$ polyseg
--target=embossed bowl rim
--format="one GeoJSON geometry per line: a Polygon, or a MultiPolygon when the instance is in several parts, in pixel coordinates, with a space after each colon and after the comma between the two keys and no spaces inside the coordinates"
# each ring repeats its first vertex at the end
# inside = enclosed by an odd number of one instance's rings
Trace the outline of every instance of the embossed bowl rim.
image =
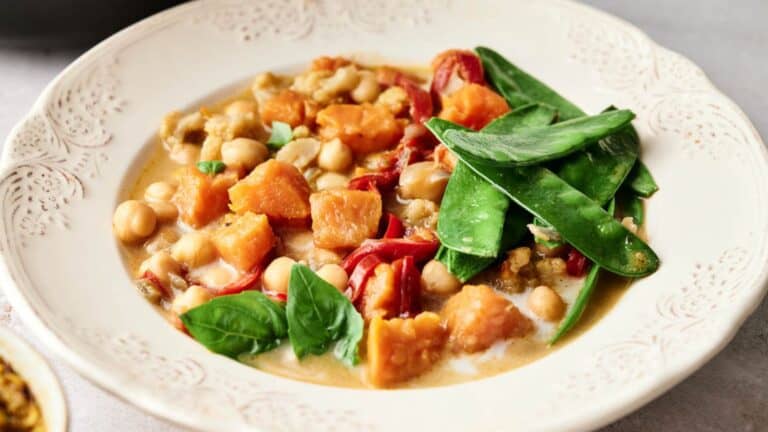
{"type": "MultiPolygon", "coordinates": [[[[738,310],[728,310],[716,332],[708,335],[708,342],[700,350],[671,366],[665,365],[662,371],[643,382],[643,388],[630,396],[618,397],[567,418],[567,423],[554,419],[549,419],[531,427],[549,430],[582,430],[602,426],[638,408],[661,394],[688,376],[719,352],[734,336],[739,327],[758,305],[765,294],[768,270],[763,266],[750,285],[740,294],[738,310]]],[[[25,287],[18,285],[8,270],[8,257],[5,251],[1,254],[3,264],[0,279],[10,301],[33,331],[53,352],[60,356],[81,374],[110,393],[139,407],[152,414],[187,426],[196,427],[183,413],[179,413],[149,397],[142,384],[132,385],[118,378],[103,367],[96,365],[66,344],[46,323],[45,318],[38,314],[25,293],[25,287]]],[[[49,84],[38,99],[26,120],[34,114],[42,112],[50,101],[53,89],[73,70],[100,55],[106,48],[133,33],[144,31],[152,24],[160,26],[166,18],[198,8],[202,3],[192,3],[175,7],[131,26],[106,40],[84,54],[69,66],[49,84]]],[[[751,134],[748,145],[760,147],[754,148],[760,155],[758,163],[763,173],[768,172],[768,152],[754,128],[741,110],[706,81],[706,92],[721,99],[744,123],[745,127],[751,134]]],[[[572,12],[589,12],[638,34],[643,34],[630,24],[585,5],[577,5],[566,1],[554,0],[546,5],[572,12]]],[[[4,148],[1,179],[7,175],[12,147],[23,126],[23,121],[10,132],[4,148]]],[[[649,40],[650,49],[660,52],[669,52],[649,40]]]]}

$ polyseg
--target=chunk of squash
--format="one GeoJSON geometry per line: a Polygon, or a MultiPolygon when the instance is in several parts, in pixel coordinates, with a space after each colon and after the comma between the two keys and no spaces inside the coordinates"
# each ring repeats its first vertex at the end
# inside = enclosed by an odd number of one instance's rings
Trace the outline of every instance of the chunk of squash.
{"type": "Polygon", "coordinates": [[[276,238],[272,230],[267,217],[261,214],[258,215],[247,211],[244,215],[236,216],[228,226],[223,226],[214,233],[212,240],[221,257],[226,261],[242,271],[247,272],[252,270],[262,262],[276,244],[276,238]]]}
{"type": "Polygon", "coordinates": [[[474,83],[465,85],[455,92],[442,99],[442,111],[438,114],[440,118],[454,122],[475,130],[479,130],[498,117],[510,111],[505,99],[486,86],[474,83]]]}
{"type": "Polygon", "coordinates": [[[316,118],[318,108],[316,103],[300,93],[290,90],[284,90],[271,98],[265,101],[260,108],[260,114],[263,124],[270,125],[275,121],[287,123],[294,127],[302,125],[311,126],[316,118]]]}
{"type": "Polygon", "coordinates": [[[446,340],[447,332],[437,314],[430,312],[423,312],[414,318],[385,320],[380,317],[375,318],[370,324],[367,341],[368,375],[370,382],[377,387],[387,387],[408,380],[422,374],[427,371],[440,359],[446,340]]]}
{"type": "Polygon", "coordinates": [[[310,215],[310,207],[309,202],[310,188],[306,180],[295,166],[272,159],[259,165],[246,177],[238,182],[229,189],[230,207],[236,213],[243,214],[249,211],[258,214],[265,214],[272,225],[281,226],[306,226],[310,215]]]}
{"type": "Polygon", "coordinates": [[[465,285],[462,290],[449,299],[444,306],[441,315],[446,321],[447,327],[450,334],[448,344],[452,351],[457,352],[463,351],[470,353],[487,349],[494,343],[499,340],[524,336],[534,328],[532,322],[519,311],[515,305],[486,285],[465,285]]]}
{"type": "Polygon", "coordinates": [[[382,213],[382,199],[378,192],[374,191],[344,190],[327,190],[310,195],[310,200],[313,235],[315,244],[320,247],[330,249],[356,247],[364,240],[375,236],[382,213]]]}
{"type": "Polygon", "coordinates": [[[400,294],[396,288],[394,269],[390,264],[382,263],[376,266],[372,275],[367,279],[360,305],[361,314],[366,322],[370,321],[377,317],[388,319],[397,316],[399,312],[400,300],[400,294]]]}
{"type": "Polygon", "coordinates": [[[391,111],[383,106],[366,103],[361,105],[345,104],[337,104],[331,105],[320,111],[317,116],[317,122],[320,127],[319,132],[320,136],[329,141],[338,138],[358,155],[362,155],[387,149],[396,144],[403,134],[403,125],[397,121],[391,111]]]}
{"type": "Polygon", "coordinates": [[[179,177],[179,187],[173,199],[179,210],[180,218],[187,224],[195,228],[201,228],[228,211],[229,200],[227,191],[238,179],[237,173],[229,171],[213,176],[200,172],[194,165],[181,170],[179,177]]]}

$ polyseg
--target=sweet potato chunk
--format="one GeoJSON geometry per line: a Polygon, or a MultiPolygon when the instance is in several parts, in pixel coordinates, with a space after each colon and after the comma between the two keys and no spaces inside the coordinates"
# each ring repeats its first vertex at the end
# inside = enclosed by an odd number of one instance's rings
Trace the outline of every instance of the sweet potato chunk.
{"type": "Polygon", "coordinates": [[[375,236],[382,213],[382,200],[378,192],[372,191],[344,190],[329,190],[311,194],[310,199],[313,235],[315,244],[320,247],[332,249],[358,246],[362,241],[375,236]]]}
{"type": "Polygon", "coordinates": [[[357,154],[365,154],[384,150],[394,145],[401,137],[403,133],[403,126],[395,118],[391,111],[382,106],[365,103],[361,105],[343,104],[330,105],[318,113],[317,122],[320,127],[319,134],[328,141],[338,138],[353,150],[357,154]]]}
{"type": "Polygon", "coordinates": [[[462,290],[447,301],[441,313],[446,322],[449,333],[449,347],[455,352],[463,351],[470,353],[485,350],[498,340],[516,337],[522,337],[534,328],[532,322],[526,317],[509,301],[486,285],[465,285],[462,290]]]}
{"type": "Polygon", "coordinates": [[[361,314],[366,322],[378,317],[385,318],[391,318],[396,316],[399,311],[399,293],[396,289],[394,271],[392,265],[385,263],[381,263],[374,269],[374,273],[367,279],[363,296],[361,300],[361,314]]]}
{"type": "Polygon", "coordinates": [[[437,314],[430,312],[423,312],[414,318],[385,320],[379,317],[375,318],[370,324],[367,342],[367,353],[369,364],[368,374],[372,384],[379,387],[389,386],[415,377],[429,370],[433,364],[439,360],[446,340],[447,333],[437,314]]]}
{"type": "Polygon", "coordinates": [[[231,201],[231,209],[238,214],[249,212],[266,215],[272,225],[283,226],[306,226],[310,213],[310,207],[309,202],[310,188],[306,180],[298,170],[290,164],[272,159],[259,165],[246,177],[229,189],[229,197],[231,201]]]}
{"type": "Polygon", "coordinates": [[[317,111],[316,103],[308,99],[305,95],[291,90],[284,90],[273,97],[265,101],[261,107],[260,112],[263,124],[267,125],[271,125],[273,121],[277,121],[287,123],[294,127],[301,125],[305,125],[310,126],[314,121],[317,111]]]}
{"type": "Polygon", "coordinates": [[[475,130],[479,130],[496,118],[510,111],[505,99],[489,88],[475,83],[465,85],[450,95],[443,98],[442,103],[443,107],[439,115],[440,118],[454,122],[475,130]]]}
{"type": "Polygon", "coordinates": [[[313,59],[311,66],[311,71],[334,71],[342,67],[352,64],[350,60],[343,57],[336,57],[323,56],[313,59]]]}
{"type": "Polygon", "coordinates": [[[185,223],[195,228],[200,228],[227,212],[229,199],[227,191],[237,180],[237,174],[233,172],[226,172],[213,176],[200,172],[195,166],[184,168],[179,177],[179,186],[173,200],[179,209],[180,217],[185,223]]]}
{"type": "Polygon", "coordinates": [[[215,246],[222,258],[242,271],[249,271],[262,262],[265,256],[269,253],[276,243],[276,238],[269,224],[268,218],[264,215],[258,215],[250,212],[236,217],[230,225],[219,228],[214,234],[212,239],[215,246]]]}

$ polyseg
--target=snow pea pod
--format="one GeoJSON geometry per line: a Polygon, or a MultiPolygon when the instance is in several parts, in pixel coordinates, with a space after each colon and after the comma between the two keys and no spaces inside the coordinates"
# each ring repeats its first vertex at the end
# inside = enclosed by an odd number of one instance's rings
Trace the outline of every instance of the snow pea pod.
{"type": "Polygon", "coordinates": [[[560,158],[582,149],[589,144],[624,129],[634,117],[633,112],[626,110],[616,110],[593,116],[579,118],[547,126],[520,128],[512,134],[494,134],[461,130],[447,130],[442,138],[452,143],[452,150],[461,154],[463,158],[480,164],[498,166],[525,166],[560,158]]]}
{"type": "Polygon", "coordinates": [[[508,102],[513,107],[531,103],[538,103],[551,106],[557,110],[561,120],[569,120],[587,115],[582,110],[546,85],[510,62],[494,50],[486,47],[478,47],[474,49],[482,61],[487,79],[508,102]]]}
{"type": "Polygon", "coordinates": [[[647,167],[641,162],[639,160],[627,178],[627,182],[630,188],[641,197],[647,198],[653,195],[659,188],[647,167]]]}
{"type": "Polygon", "coordinates": [[[459,126],[441,119],[433,118],[425,125],[470,168],[476,173],[495,186],[516,203],[554,227],[565,240],[594,262],[609,271],[626,277],[639,277],[652,273],[658,268],[659,259],[650,247],[623,226],[591,199],[568,184],[549,170],[541,166],[517,167],[502,170],[495,167],[475,163],[463,158],[452,142],[445,137],[447,130],[461,128],[459,126]]]}

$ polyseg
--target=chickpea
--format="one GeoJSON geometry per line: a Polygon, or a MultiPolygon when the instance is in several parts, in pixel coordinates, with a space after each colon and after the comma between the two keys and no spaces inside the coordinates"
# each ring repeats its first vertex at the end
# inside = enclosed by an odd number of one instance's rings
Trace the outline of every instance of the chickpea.
{"type": "Polygon", "coordinates": [[[311,132],[309,128],[305,125],[298,125],[300,126],[295,127],[292,132],[292,137],[295,139],[302,138],[306,138],[310,136],[311,132]]]}
{"type": "Polygon", "coordinates": [[[288,143],[279,150],[275,156],[277,160],[291,164],[301,170],[308,166],[316,159],[320,151],[321,143],[317,139],[311,138],[299,138],[288,143]]]}
{"type": "Polygon", "coordinates": [[[120,204],[116,209],[113,216],[113,231],[122,242],[127,243],[134,243],[144,239],[151,235],[154,231],[157,223],[157,216],[151,207],[139,201],[133,200],[128,200],[120,204]]]}
{"type": "Polygon", "coordinates": [[[435,260],[431,260],[424,267],[421,276],[422,285],[425,291],[435,294],[445,295],[454,293],[460,290],[461,286],[461,282],[452,274],[448,270],[444,264],[435,260]]]}
{"type": "Polygon", "coordinates": [[[198,285],[192,285],[185,292],[175,297],[171,305],[171,311],[177,315],[181,315],[196,307],[200,306],[213,298],[212,294],[204,288],[198,285]]]}
{"type": "Polygon", "coordinates": [[[257,113],[257,105],[255,101],[243,100],[236,100],[227,105],[224,112],[229,117],[241,115],[253,114],[257,113]]]}
{"type": "Polygon", "coordinates": [[[416,198],[427,199],[439,203],[441,199],[448,181],[450,174],[430,161],[409,164],[402,172],[399,180],[400,194],[405,198],[416,198]]]}
{"type": "Polygon", "coordinates": [[[545,285],[539,285],[530,294],[527,301],[528,307],[538,316],[547,321],[558,321],[564,314],[566,306],[559,294],[549,287],[545,285]]]}
{"type": "Polygon", "coordinates": [[[181,165],[189,165],[198,161],[200,153],[200,147],[199,145],[184,143],[174,144],[169,153],[169,156],[171,160],[181,165]]]}
{"type": "Polygon", "coordinates": [[[324,173],[315,180],[316,188],[320,191],[325,190],[338,189],[342,189],[346,188],[349,181],[346,176],[340,174],[334,173],[324,173]]]}
{"type": "Polygon", "coordinates": [[[162,181],[158,181],[147,186],[144,195],[145,200],[151,202],[166,202],[171,200],[176,191],[177,186],[169,182],[162,181]]]}
{"type": "Polygon", "coordinates": [[[396,86],[392,86],[381,93],[374,104],[384,106],[394,114],[398,115],[405,111],[405,110],[409,105],[409,99],[407,93],[402,87],[396,86]]]}
{"type": "Polygon", "coordinates": [[[342,292],[346,289],[348,282],[348,276],[345,270],[340,266],[336,264],[325,264],[316,272],[318,276],[335,287],[342,292]]]}
{"type": "Polygon", "coordinates": [[[269,152],[266,146],[262,143],[256,140],[248,138],[236,138],[230,141],[224,142],[221,148],[221,156],[224,163],[229,166],[241,166],[249,170],[253,169],[254,167],[263,162],[269,157],[269,152]]]}
{"type": "Polygon", "coordinates": [[[346,171],[353,161],[353,155],[351,150],[340,139],[336,138],[323,144],[318,157],[318,166],[323,169],[330,171],[339,172],[346,171]]]}
{"type": "Polygon", "coordinates": [[[217,258],[217,252],[212,242],[205,233],[193,231],[183,235],[171,248],[171,255],[175,260],[192,268],[201,266],[209,263],[217,258]]]}
{"type": "Polygon", "coordinates": [[[157,202],[148,202],[147,205],[152,208],[155,213],[157,217],[157,221],[160,223],[170,222],[175,220],[178,216],[178,210],[176,206],[169,202],[165,202],[159,201],[157,202]]]}
{"type": "Polygon", "coordinates": [[[219,288],[225,286],[234,281],[236,277],[236,273],[232,270],[223,265],[211,265],[205,267],[201,273],[200,280],[204,286],[219,288]]]}
{"type": "Polygon", "coordinates": [[[262,277],[263,286],[266,290],[278,293],[287,294],[291,269],[296,262],[296,261],[288,257],[283,256],[275,259],[267,266],[262,277]]]}
{"type": "Polygon", "coordinates": [[[375,74],[370,71],[359,71],[360,80],[356,87],[350,92],[350,95],[353,100],[358,103],[373,102],[379,96],[380,88],[375,74]]]}
{"type": "Polygon", "coordinates": [[[149,271],[155,275],[164,286],[169,286],[170,280],[170,274],[179,274],[181,269],[179,263],[174,260],[168,252],[161,251],[154,254],[141,263],[139,267],[139,276],[143,275],[145,272],[149,271]]]}

